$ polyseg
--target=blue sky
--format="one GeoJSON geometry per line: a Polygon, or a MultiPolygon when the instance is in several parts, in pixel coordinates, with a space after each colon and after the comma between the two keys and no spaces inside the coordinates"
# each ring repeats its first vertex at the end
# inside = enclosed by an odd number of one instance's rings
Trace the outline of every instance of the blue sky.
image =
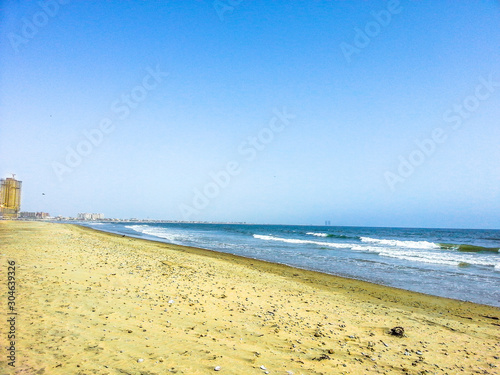
{"type": "Polygon", "coordinates": [[[102,212],[108,217],[251,222],[256,223],[323,224],[326,219],[335,225],[500,228],[500,64],[500,1],[311,1],[307,2],[265,1],[44,1],[0,2],[0,175],[7,178],[12,172],[23,182],[22,211],[46,211],[54,215],[74,216],[79,212],[102,212]]]}

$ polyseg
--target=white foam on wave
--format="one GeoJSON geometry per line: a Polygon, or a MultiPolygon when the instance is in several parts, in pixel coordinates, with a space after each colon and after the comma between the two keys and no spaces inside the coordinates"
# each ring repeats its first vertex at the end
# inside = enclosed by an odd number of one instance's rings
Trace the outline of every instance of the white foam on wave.
{"type": "Polygon", "coordinates": [[[190,237],[183,234],[177,233],[173,233],[165,228],[146,225],[131,225],[125,227],[140,233],[148,235],[165,239],[171,242],[177,242],[185,240],[190,237]]]}
{"type": "Polygon", "coordinates": [[[291,239],[276,237],[268,235],[263,235],[253,234],[253,238],[271,241],[276,241],[288,243],[299,244],[312,244],[320,246],[326,246],[336,248],[350,248],[354,245],[350,244],[342,243],[320,242],[320,241],[305,240],[295,239],[291,239]]]}
{"type": "Polygon", "coordinates": [[[319,237],[328,237],[328,234],[324,233],[308,232],[305,234],[319,237]]]}
{"type": "Polygon", "coordinates": [[[125,226],[125,228],[131,229],[138,232],[142,233],[143,230],[150,227],[149,225],[127,225],[129,226],[125,226]]]}
{"type": "Polygon", "coordinates": [[[353,246],[351,250],[362,251],[368,251],[377,253],[381,256],[411,261],[435,264],[440,264],[458,266],[462,264],[466,264],[491,267],[492,266],[496,267],[499,265],[493,259],[484,257],[478,257],[471,254],[465,254],[459,255],[419,249],[420,250],[415,249],[413,250],[409,249],[382,247],[378,247],[374,246],[370,247],[362,246],[353,246]]]}
{"type": "Polygon", "coordinates": [[[426,241],[402,241],[398,240],[376,239],[368,237],[360,237],[362,242],[372,243],[389,246],[397,247],[401,248],[424,249],[438,249],[441,247],[434,243],[426,241]]]}
{"type": "Polygon", "coordinates": [[[270,235],[262,235],[254,234],[253,238],[269,241],[275,241],[294,244],[310,244],[325,247],[329,247],[343,249],[350,249],[354,251],[369,252],[377,254],[382,257],[386,257],[415,262],[419,262],[431,264],[438,264],[454,266],[458,266],[462,264],[466,264],[491,267],[495,267],[495,269],[500,269],[500,265],[492,259],[484,257],[478,257],[472,254],[451,254],[438,251],[439,247],[430,242],[422,241],[407,241],[383,240],[369,241],[374,239],[363,241],[374,244],[370,246],[348,243],[336,243],[296,239],[275,237],[270,235]]]}

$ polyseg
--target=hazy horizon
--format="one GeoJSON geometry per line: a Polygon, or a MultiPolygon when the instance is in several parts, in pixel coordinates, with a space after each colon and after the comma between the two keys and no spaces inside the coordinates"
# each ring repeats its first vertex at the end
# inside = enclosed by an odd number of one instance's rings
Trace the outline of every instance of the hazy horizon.
{"type": "Polygon", "coordinates": [[[500,141],[500,2],[492,0],[478,3],[389,1],[291,3],[256,1],[77,2],[48,0],[37,2],[2,2],[0,17],[0,178],[13,174],[23,182],[21,209],[74,217],[81,212],[105,213],[105,217],[195,221],[236,222],[300,225],[322,225],[328,219],[332,226],[498,229],[500,225],[500,141]]]}

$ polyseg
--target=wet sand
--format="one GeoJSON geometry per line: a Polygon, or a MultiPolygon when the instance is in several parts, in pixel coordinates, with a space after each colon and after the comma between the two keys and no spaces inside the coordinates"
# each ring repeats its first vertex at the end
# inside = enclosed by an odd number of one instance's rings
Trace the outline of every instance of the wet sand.
{"type": "Polygon", "coordinates": [[[121,374],[146,375],[175,373],[184,374],[500,374],[500,308],[440,298],[211,251],[125,237],[67,224],[0,221],[0,278],[2,289],[0,335],[0,374],[121,374]],[[7,365],[7,259],[16,261],[16,368],[7,365]],[[388,331],[397,325],[405,329],[404,337],[393,336],[388,331]]]}

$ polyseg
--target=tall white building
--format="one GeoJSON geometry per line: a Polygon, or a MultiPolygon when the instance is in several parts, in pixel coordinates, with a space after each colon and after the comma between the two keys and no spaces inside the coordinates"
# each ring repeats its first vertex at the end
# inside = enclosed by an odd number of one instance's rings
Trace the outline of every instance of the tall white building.
{"type": "Polygon", "coordinates": [[[104,219],[104,214],[100,213],[78,213],[78,217],[77,215],[78,220],[100,220],[104,219]]]}

